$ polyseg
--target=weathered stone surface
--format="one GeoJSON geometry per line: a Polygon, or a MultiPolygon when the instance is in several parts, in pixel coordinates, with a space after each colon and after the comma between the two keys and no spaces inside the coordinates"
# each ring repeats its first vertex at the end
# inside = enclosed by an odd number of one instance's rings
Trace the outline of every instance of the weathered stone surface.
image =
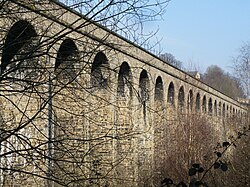
{"type": "MultiPolygon", "coordinates": [[[[5,186],[44,186],[66,184],[70,186],[156,186],[158,181],[162,179],[161,169],[168,158],[173,157],[172,152],[178,149],[180,132],[188,132],[183,121],[198,115],[204,116],[212,127],[212,137],[216,137],[224,142],[238,127],[229,123],[237,117],[245,121],[247,108],[235,100],[212,88],[182,71],[164,62],[152,54],[142,49],[118,35],[94,23],[90,23],[83,17],[53,1],[45,1],[41,4],[37,4],[33,1],[18,1],[18,3],[7,2],[2,12],[12,11],[16,14],[7,14],[0,20],[1,26],[0,40],[1,50],[1,62],[3,63],[4,48],[8,34],[15,23],[23,19],[32,26],[37,34],[34,41],[39,41],[39,50],[42,54],[35,58],[40,67],[38,73],[31,76],[37,83],[26,90],[27,85],[21,81],[10,81],[6,79],[1,79],[0,103],[1,127],[10,133],[21,126],[19,135],[13,134],[1,144],[1,154],[17,149],[19,154],[9,152],[8,157],[1,157],[1,166],[13,169],[22,168],[24,172],[10,172],[2,171],[1,183],[5,186]],[[49,171],[49,146],[51,146],[53,163],[49,171]],[[37,149],[21,151],[24,146],[37,149]],[[49,124],[51,127],[52,139],[49,139],[49,124]],[[57,182],[47,182],[47,177],[51,178],[57,182]],[[74,51],[71,53],[62,53],[66,51],[74,51]],[[20,136],[26,137],[20,140],[20,136]]],[[[29,50],[35,46],[19,49],[12,59],[21,60],[24,54],[19,52],[29,50]]],[[[27,71],[8,75],[25,80],[27,71]]],[[[3,71],[1,77],[5,76],[3,71]]]]}

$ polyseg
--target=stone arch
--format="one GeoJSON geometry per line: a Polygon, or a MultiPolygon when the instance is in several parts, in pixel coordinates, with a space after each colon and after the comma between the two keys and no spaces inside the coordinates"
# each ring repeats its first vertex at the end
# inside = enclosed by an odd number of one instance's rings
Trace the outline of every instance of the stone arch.
{"type": "Polygon", "coordinates": [[[187,104],[188,107],[188,111],[192,111],[193,107],[193,92],[190,88],[188,95],[187,104]]]}
{"type": "Polygon", "coordinates": [[[212,115],[213,113],[213,106],[212,99],[210,96],[208,104],[208,109],[209,115],[212,115]]]}
{"type": "Polygon", "coordinates": [[[214,115],[217,116],[218,115],[217,110],[218,112],[217,105],[217,100],[215,100],[214,103],[214,115]]]}
{"type": "Polygon", "coordinates": [[[196,98],[196,111],[200,111],[200,106],[201,108],[200,101],[200,95],[201,94],[197,93],[196,98]]]}
{"type": "Polygon", "coordinates": [[[229,117],[229,106],[227,104],[226,111],[226,117],[229,117]]]}
{"type": "Polygon", "coordinates": [[[163,101],[164,99],[164,93],[163,93],[164,91],[163,86],[163,82],[161,76],[158,76],[156,80],[155,89],[155,100],[158,101],[163,101]]]}
{"type": "Polygon", "coordinates": [[[174,105],[175,100],[174,102],[175,99],[175,88],[173,82],[170,82],[168,89],[168,90],[167,102],[170,103],[173,107],[174,105]]]}
{"type": "Polygon", "coordinates": [[[106,56],[103,52],[98,52],[95,56],[94,60],[92,64],[91,71],[91,86],[93,87],[102,88],[106,88],[108,87],[109,71],[109,64],[108,60],[106,56]]]}
{"type": "Polygon", "coordinates": [[[202,101],[202,112],[205,113],[206,113],[207,109],[206,107],[207,103],[206,99],[206,95],[204,95],[202,101]]]}
{"type": "Polygon", "coordinates": [[[55,68],[54,66],[55,71],[58,76],[63,78],[63,80],[68,79],[68,80],[72,80],[75,79],[76,75],[76,70],[75,66],[79,61],[79,53],[77,47],[72,39],[65,39],[61,44],[58,51],[57,58],[55,64],[55,68]]]}
{"type": "Polygon", "coordinates": [[[142,70],[140,74],[139,83],[139,88],[140,98],[143,108],[143,112],[144,118],[145,120],[146,114],[146,108],[148,104],[146,103],[149,103],[149,89],[150,91],[149,79],[148,74],[146,70],[142,70]]]}
{"type": "Polygon", "coordinates": [[[221,102],[219,102],[218,109],[218,115],[221,116],[222,114],[221,115],[222,111],[222,107],[221,109],[222,105],[221,107],[221,102]]]}
{"type": "MultiPolygon", "coordinates": [[[[116,106],[114,111],[115,115],[115,125],[116,131],[114,132],[116,137],[120,137],[130,133],[133,127],[132,123],[133,121],[132,104],[133,90],[132,92],[133,85],[132,74],[130,66],[127,62],[123,62],[120,66],[119,73],[118,71],[117,85],[117,89],[116,106]]],[[[116,172],[123,172],[124,177],[129,177],[129,173],[131,172],[131,166],[130,166],[124,163],[129,163],[132,155],[131,154],[131,144],[132,142],[122,138],[118,138],[114,141],[111,142],[113,142],[115,159],[120,161],[122,160],[124,161],[115,168],[116,172]],[[126,154],[126,158],[125,159],[124,154],[126,154]]],[[[109,109],[111,109],[110,114],[112,114],[112,108],[109,109]]]]}
{"type": "Polygon", "coordinates": [[[148,111],[148,109],[150,105],[150,85],[149,76],[148,72],[144,69],[140,72],[139,81],[138,98],[140,103],[140,107],[138,111],[138,116],[136,116],[139,129],[143,131],[143,135],[138,137],[137,148],[138,155],[137,159],[139,164],[137,165],[138,175],[138,179],[141,180],[145,177],[145,173],[152,172],[148,170],[152,164],[151,160],[154,158],[151,156],[152,150],[147,149],[150,144],[150,146],[154,145],[152,144],[154,140],[152,139],[146,138],[152,135],[149,130],[152,115],[148,111]],[[146,172],[143,171],[148,171],[146,172]]]}
{"type": "Polygon", "coordinates": [[[132,75],[130,67],[128,63],[124,61],[120,67],[120,68],[118,76],[118,82],[117,91],[117,95],[126,98],[131,98],[132,96],[132,75]]]}
{"type": "Polygon", "coordinates": [[[223,103],[222,110],[222,116],[225,117],[226,117],[226,108],[225,103],[223,103]]]}
{"type": "Polygon", "coordinates": [[[178,107],[182,109],[184,108],[185,102],[185,97],[184,88],[182,85],[179,90],[178,97],[178,107]]]}
{"type": "Polygon", "coordinates": [[[153,115],[154,119],[154,126],[153,124],[154,132],[154,137],[153,141],[154,149],[154,171],[158,171],[162,166],[163,163],[164,165],[164,159],[162,159],[162,156],[165,156],[165,152],[162,146],[166,146],[161,142],[167,142],[166,133],[167,135],[166,117],[167,115],[165,110],[164,95],[164,91],[162,77],[158,76],[156,80],[154,94],[155,92],[154,99],[154,111],[153,115]]]}
{"type": "Polygon", "coordinates": [[[29,22],[24,20],[19,20],[21,21],[16,22],[10,29],[8,33],[3,47],[3,51],[1,61],[1,72],[3,73],[6,69],[11,67],[15,69],[15,68],[19,68],[20,64],[20,62],[24,61],[24,60],[32,58],[32,54],[34,53],[35,49],[34,47],[30,47],[28,46],[32,44],[32,42],[37,35],[37,34],[34,28],[29,22]],[[23,50],[24,48],[24,52],[22,52],[22,57],[20,57],[20,61],[19,64],[15,64],[15,66],[12,62],[13,58],[18,54],[20,54],[20,51],[23,50]]]}

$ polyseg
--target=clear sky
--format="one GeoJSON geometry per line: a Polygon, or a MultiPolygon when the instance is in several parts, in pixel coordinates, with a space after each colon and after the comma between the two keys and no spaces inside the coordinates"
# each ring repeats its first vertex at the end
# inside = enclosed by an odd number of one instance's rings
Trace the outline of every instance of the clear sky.
{"type": "Polygon", "coordinates": [[[238,48],[246,41],[250,41],[250,0],[171,0],[167,8],[162,21],[152,23],[149,27],[159,27],[159,31],[157,34],[157,38],[162,40],[161,45],[163,52],[172,53],[177,59],[182,61],[186,67],[190,67],[190,62],[204,72],[209,65],[217,65],[227,71],[231,71],[232,61],[232,57],[236,56],[238,48]]]}

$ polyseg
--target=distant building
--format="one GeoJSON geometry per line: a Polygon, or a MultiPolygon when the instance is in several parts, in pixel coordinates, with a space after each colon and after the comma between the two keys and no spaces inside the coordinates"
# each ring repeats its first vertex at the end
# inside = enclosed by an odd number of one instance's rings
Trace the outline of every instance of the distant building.
{"type": "Polygon", "coordinates": [[[201,78],[201,76],[199,72],[197,71],[189,71],[191,72],[187,72],[187,73],[196,79],[200,80],[201,78]]]}

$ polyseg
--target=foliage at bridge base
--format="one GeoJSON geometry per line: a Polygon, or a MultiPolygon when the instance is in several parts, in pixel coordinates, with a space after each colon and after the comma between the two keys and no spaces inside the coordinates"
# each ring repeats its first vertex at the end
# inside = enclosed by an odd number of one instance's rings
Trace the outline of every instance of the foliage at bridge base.
{"type": "Polygon", "coordinates": [[[249,171],[250,167],[249,161],[250,151],[249,143],[250,125],[247,119],[243,120],[238,117],[230,118],[226,120],[228,125],[230,125],[230,131],[224,132],[220,135],[227,134],[227,136],[218,136],[218,132],[214,133],[213,130],[214,124],[210,123],[208,118],[196,114],[192,120],[188,119],[184,120],[187,129],[190,122],[193,124],[192,128],[187,131],[189,133],[182,133],[183,137],[179,137],[179,143],[177,147],[181,148],[173,152],[174,156],[167,157],[164,164],[160,169],[158,173],[162,174],[160,178],[158,174],[157,176],[155,186],[208,186],[226,186],[230,187],[239,186],[250,186],[250,175],[249,171]],[[206,128],[201,124],[206,124],[206,128]],[[185,139],[185,134],[189,135],[185,139]],[[192,139],[195,141],[192,143],[192,139]]]}

